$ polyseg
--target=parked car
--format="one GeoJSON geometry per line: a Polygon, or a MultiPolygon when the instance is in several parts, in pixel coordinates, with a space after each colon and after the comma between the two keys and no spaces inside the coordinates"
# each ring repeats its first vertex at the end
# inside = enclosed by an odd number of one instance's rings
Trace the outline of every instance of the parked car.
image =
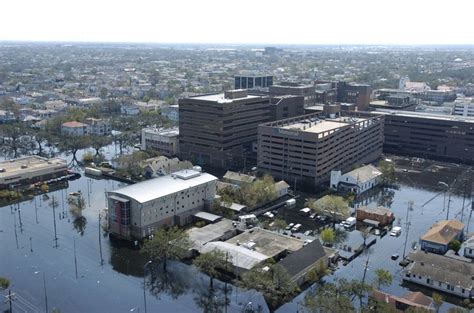
{"type": "Polygon", "coordinates": [[[391,259],[393,260],[397,260],[399,258],[399,254],[392,254],[391,259]]]}
{"type": "Polygon", "coordinates": [[[295,224],[293,223],[292,223],[288,224],[288,226],[284,229],[288,230],[291,230],[295,224]]]}
{"type": "Polygon", "coordinates": [[[306,236],[310,236],[313,235],[313,231],[312,230],[308,230],[304,232],[305,237],[306,236]]]}
{"type": "Polygon", "coordinates": [[[273,218],[274,216],[274,214],[270,212],[265,212],[263,215],[269,218],[273,218]]]}
{"type": "Polygon", "coordinates": [[[300,230],[302,227],[302,225],[301,224],[297,224],[293,226],[292,231],[292,232],[296,232],[300,230]]]}
{"type": "Polygon", "coordinates": [[[312,213],[309,217],[311,219],[315,219],[317,215],[316,213],[312,213]]]}

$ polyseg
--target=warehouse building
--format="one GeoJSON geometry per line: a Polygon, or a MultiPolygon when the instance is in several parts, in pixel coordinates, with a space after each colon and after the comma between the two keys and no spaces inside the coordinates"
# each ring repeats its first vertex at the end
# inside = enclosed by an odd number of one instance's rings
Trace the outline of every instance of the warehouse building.
{"type": "Polygon", "coordinates": [[[176,172],[169,175],[131,185],[114,191],[106,192],[109,215],[109,226],[112,234],[122,239],[142,239],[152,234],[159,228],[163,226],[184,225],[191,222],[194,214],[211,205],[216,194],[217,177],[209,174],[189,169],[176,172]]]}
{"type": "Polygon", "coordinates": [[[358,112],[348,112],[341,115],[335,115],[331,114],[329,118],[320,113],[311,114],[259,125],[258,134],[258,166],[259,170],[270,173],[275,177],[289,181],[297,181],[307,184],[316,185],[329,180],[331,171],[335,169],[348,172],[355,165],[372,162],[381,155],[383,143],[383,115],[358,112]]]}

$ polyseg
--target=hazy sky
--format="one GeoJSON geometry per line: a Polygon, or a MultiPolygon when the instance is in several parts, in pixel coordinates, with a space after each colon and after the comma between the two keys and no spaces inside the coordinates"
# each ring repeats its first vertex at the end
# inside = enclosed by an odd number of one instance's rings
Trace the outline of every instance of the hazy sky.
{"type": "Polygon", "coordinates": [[[237,43],[340,44],[474,44],[474,0],[451,0],[447,1],[429,0],[278,0],[269,1],[265,0],[166,0],[0,0],[0,40],[73,41],[143,42],[237,43]]]}

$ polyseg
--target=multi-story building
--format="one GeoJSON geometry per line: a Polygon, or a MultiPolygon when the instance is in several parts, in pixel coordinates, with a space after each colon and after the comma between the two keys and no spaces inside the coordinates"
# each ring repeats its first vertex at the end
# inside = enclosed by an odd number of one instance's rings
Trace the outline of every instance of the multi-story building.
{"type": "Polygon", "coordinates": [[[355,104],[357,106],[357,110],[362,111],[366,111],[370,103],[371,87],[370,85],[349,83],[345,82],[337,82],[337,100],[338,102],[355,104]]]}
{"type": "Polygon", "coordinates": [[[329,118],[320,113],[311,114],[259,125],[258,132],[258,166],[259,170],[270,173],[274,176],[289,181],[293,180],[315,185],[329,180],[331,171],[335,169],[343,171],[347,171],[357,164],[369,163],[377,159],[382,152],[384,119],[382,115],[358,112],[347,113],[329,118]]]}
{"type": "Polygon", "coordinates": [[[463,116],[474,117],[474,98],[470,97],[472,98],[459,98],[454,101],[454,107],[453,114],[456,115],[463,116]]]}
{"type": "Polygon", "coordinates": [[[384,152],[390,153],[411,155],[419,157],[442,159],[465,162],[470,163],[474,162],[474,118],[442,115],[405,111],[383,111],[381,110],[376,112],[385,115],[385,134],[384,152]]]}
{"type": "Polygon", "coordinates": [[[234,90],[223,93],[204,95],[180,99],[179,104],[180,154],[182,158],[191,160],[195,163],[223,167],[235,164],[247,152],[252,151],[252,144],[257,142],[257,126],[270,120],[269,96],[248,95],[247,90],[234,90]]]}
{"type": "Polygon", "coordinates": [[[216,188],[217,178],[209,174],[189,169],[176,172],[169,175],[137,183],[117,190],[106,192],[108,207],[109,228],[112,234],[120,238],[129,239],[142,239],[152,234],[159,228],[164,226],[183,225],[190,223],[194,214],[211,205],[216,194],[216,188]]]}
{"type": "Polygon", "coordinates": [[[265,88],[269,87],[273,85],[273,76],[269,75],[261,75],[255,74],[247,75],[243,74],[245,75],[235,75],[234,80],[234,85],[235,89],[254,89],[265,88]]]}
{"type": "Polygon", "coordinates": [[[109,120],[92,118],[86,118],[84,123],[88,125],[88,134],[101,136],[108,135],[111,133],[111,123],[109,120]]]}
{"type": "Polygon", "coordinates": [[[304,113],[304,96],[297,96],[287,95],[285,96],[275,96],[270,98],[271,120],[275,121],[291,117],[303,115],[304,113]]]}
{"type": "Polygon", "coordinates": [[[309,106],[314,105],[317,101],[316,87],[312,85],[303,85],[295,83],[283,82],[278,85],[274,85],[269,87],[269,92],[270,96],[283,96],[287,95],[300,96],[304,96],[304,105],[309,106]]]}
{"type": "Polygon", "coordinates": [[[178,154],[179,144],[179,130],[176,126],[176,128],[167,129],[149,128],[142,129],[141,144],[141,150],[152,150],[158,152],[163,155],[168,156],[173,156],[178,154]]]}

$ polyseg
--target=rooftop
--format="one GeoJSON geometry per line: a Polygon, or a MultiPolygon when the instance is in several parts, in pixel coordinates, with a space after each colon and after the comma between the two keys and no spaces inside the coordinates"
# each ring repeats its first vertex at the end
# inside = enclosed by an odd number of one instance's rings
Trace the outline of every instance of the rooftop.
{"type": "Polygon", "coordinates": [[[268,259],[269,257],[259,252],[248,249],[242,246],[238,246],[227,242],[215,241],[217,242],[210,242],[205,245],[200,253],[204,253],[212,251],[216,249],[224,252],[228,253],[230,259],[232,263],[235,267],[243,268],[249,270],[258,264],[268,259]]]}
{"type": "Polygon", "coordinates": [[[0,173],[0,179],[14,175],[22,174],[20,173],[25,172],[29,172],[37,170],[42,170],[48,168],[55,168],[59,166],[66,168],[67,166],[66,161],[62,159],[58,158],[53,158],[49,159],[37,156],[30,156],[26,157],[0,162],[0,169],[4,169],[0,173]]]}
{"type": "Polygon", "coordinates": [[[209,242],[218,240],[225,235],[230,232],[234,231],[235,228],[232,224],[232,220],[224,219],[216,223],[210,224],[200,228],[194,227],[186,231],[188,232],[189,238],[192,243],[192,248],[200,252],[203,247],[209,242]]]}
{"type": "Polygon", "coordinates": [[[382,206],[379,206],[374,208],[370,208],[366,206],[364,206],[359,208],[358,207],[357,211],[363,211],[368,212],[372,214],[383,215],[391,215],[393,214],[391,210],[382,206]]]}
{"type": "Polygon", "coordinates": [[[80,122],[74,121],[69,121],[71,122],[66,122],[61,125],[64,127],[68,127],[72,128],[77,127],[86,127],[89,125],[80,122]]]}
{"type": "Polygon", "coordinates": [[[239,172],[227,171],[223,177],[223,179],[231,181],[236,181],[246,183],[251,183],[256,180],[256,177],[251,175],[243,174],[239,172]]]}
{"type": "Polygon", "coordinates": [[[248,94],[244,97],[230,99],[225,97],[225,93],[218,93],[216,94],[212,94],[202,95],[190,97],[191,99],[195,99],[199,100],[206,101],[221,103],[232,103],[237,100],[246,99],[256,99],[261,98],[261,96],[253,95],[248,95],[248,94]]]}
{"type": "Polygon", "coordinates": [[[358,122],[365,121],[368,119],[356,117],[347,117],[327,118],[323,119],[318,117],[312,116],[307,117],[293,122],[282,125],[279,128],[283,130],[288,130],[301,131],[318,134],[324,133],[329,131],[338,129],[342,127],[348,126],[358,122]]]}
{"type": "Polygon", "coordinates": [[[470,262],[466,262],[436,254],[424,252],[420,250],[409,254],[408,259],[412,261],[412,263],[406,267],[405,272],[430,278],[436,281],[447,283],[454,286],[459,286],[465,289],[471,289],[473,286],[472,276],[474,275],[474,263],[470,262]]]}
{"type": "Polygon", "coordinates": [[[156,134],[161,136],[170,137],[174,137],[179,135],[179,128],[175,127],[177,128],[170,128],[166,129],[160,128],[146,128],[142,130],[144,132],[148,134],[156,134]]]}
{"type": "Polygon", "coordinates": [[[382,175],[382,172],[378,170],[375,166],[371,165],[367,165],[358,168],[349,172],[343,175],[352,177],[362,183],[369,181],[372,179],[382,175]]]}
{"type": "Polygon", "coordinates": [[[445,245],[447,245],[461,233],[465,225],[461,222],[457,220],[443,220],[434,224],[427,233],[421,237],[422,240],[427,241],[433,242],[445,245]]]}
{"type": "Polygon", "coordinates": [[[427,113],[422,112],[402,111],[394,111],[382,109],[377,109],[376,112],[382,114],[387,115],[391,115],[417,118],[422,118],[438,120],[452,121],[459,122],[463,122],[474,123],[474,117],[457,116],[451,115],[447,115],[427,113]]]}
{"type": "Polygon", "coordinates": [[[278,263],[283,266],[288,272],[292,276],[296,275],[305,269],[317,262],[325,256],[326,256],[326,252],[319,240],[313,240],[311,243],[305,246],[301,249],[287,256],[278,263]]]}
{"type": "Polygon", "coordinates": [[[295,238],[279,234],[260,228],[253,228],[241,234],[226,241],[228,243],[235,244],[236,246],[238,242],[241,245],[251,242],[255,243],[254,250],[268,257],[273,257],[277,255],[286,250],[295,251],[300,250],[303,246],[303,241],[295,238]]]}
{"type": "Polygon", "coordinates": [[[131,185],[107,193],[125,196],[135,200],[140,203],[145,203],[152,200],[171,194],[213,181],[217,181],[217,177],[214,176],[207,173],[201,173],[197,171],[188,169],[189,170],[182,170],[169,175],[148,180],[131,185]]]}

